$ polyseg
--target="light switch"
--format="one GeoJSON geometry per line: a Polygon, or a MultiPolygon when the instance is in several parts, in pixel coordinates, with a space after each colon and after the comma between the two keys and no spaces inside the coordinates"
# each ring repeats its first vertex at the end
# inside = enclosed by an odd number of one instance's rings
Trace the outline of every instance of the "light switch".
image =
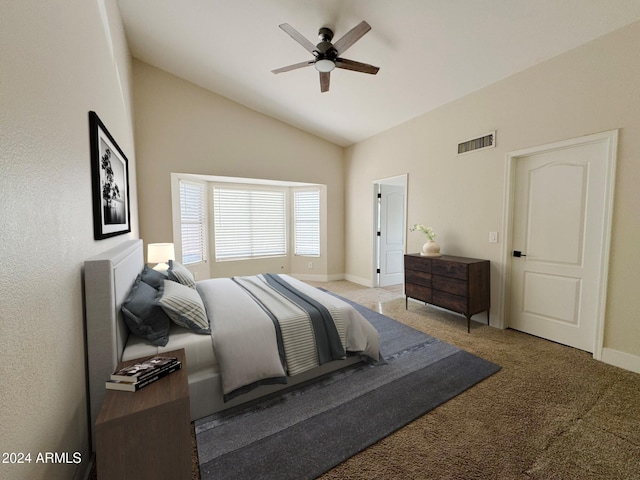
{"type": "Polygon", "coordinates": [[[489,232],[489,242],[492,243],[498,243],[498,232],[489,232]]]}

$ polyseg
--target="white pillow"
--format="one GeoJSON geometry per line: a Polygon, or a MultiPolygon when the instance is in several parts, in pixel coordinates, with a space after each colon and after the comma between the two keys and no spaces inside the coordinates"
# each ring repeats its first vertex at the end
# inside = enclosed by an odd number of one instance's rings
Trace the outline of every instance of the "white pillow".
{"type": "Polygon", "coordinates": [[[195,289],[179,283],[169,280],[164,280],[163,286],[159,292],[158,301],[159,304],[173,322],[200,334],[207,334],[211,333],[209,321],[206,314],[206,310],[199,294],[195,289]]]}

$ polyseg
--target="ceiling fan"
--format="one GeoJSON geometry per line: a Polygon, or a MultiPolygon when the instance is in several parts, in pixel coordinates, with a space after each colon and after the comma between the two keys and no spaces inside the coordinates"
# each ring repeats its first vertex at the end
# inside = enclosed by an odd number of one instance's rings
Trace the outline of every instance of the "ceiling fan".
{"type": "Polygon", "coordinates": [[[273,74],[277,74],[313,65],[319,73],[321,92],[329,92],[330,78],[330,73],[334,68],[338,68],[375,75],[379,71],[378,67],[340,57],[343,53],[370,30],[371,26],[367,22],[362,21],[334,43],[330,43],[334,34],[332,30],[326,27],[320,28],[318,33],[320,41],[316,46],[288,24],[284,23],[278,26],[314,56],[312,60],[302,62],[272,70],[273,74]]]}

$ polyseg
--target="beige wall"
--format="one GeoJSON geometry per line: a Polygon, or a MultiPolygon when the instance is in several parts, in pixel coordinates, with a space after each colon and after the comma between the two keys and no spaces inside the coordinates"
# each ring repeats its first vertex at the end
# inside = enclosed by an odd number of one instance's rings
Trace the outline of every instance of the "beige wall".
{"type": "MultiPolygon", "coordinates": [[[[501,257],[501,244],[488,244],[488,231],[498,231],[502,240],[503,202],[505,179],[505,154],[520,149],[614,129],[620,128],[615,197],[603,360],[640,370],[640,296],[636,293],[640,280],[640,195],[637,183],[640,178],[640,57],[636,54],[640,40],[640,22],[630,26],[484,89],[346,149],[347,172],[346,197],[346,273],[353,278],[371,279],[372,263],[370,184],[373,180],[403,173],[409,173],[408,200],[408,224],[423,223],[436,229],[443,253],[490,259],[492,263],[492,318],[501,321],[500,289],[504,268],[501,257]],[[457,143],[496,129],[497,148],[456,156],[457,143]]],[[[418,233],[408,233],[408,251],[418,251],[423,239],[418,233]]]]}
{"type": "Polygon", "coordinates": [[[0,478],[16,480],[81,478],[88,463],[88,428],[84,369],[85,361],[81,271],[84,260],[128,238],[137,238],[137,212],[135,182],[135,161],[129,87],[130,59],[115,0],[107,0],[105,9],[102,0],[2,1],[0,20],[0,220],[0,258],[3,264],[0,279],[0,406],[0,452],[27,452],[32,454],[32,463],[19,465],[0,464],[0,478]],[[93,230],[88,115],[89,110],[96,111],[129,159],[132,193],[132,233],[99,242],[93,240],[93,230]],[[37,454],[48,452],[82,454],[83,465],[37,463],[37,454]],[[101,10],[108,12],[110,41],[105,31],[101,10]]]}
{"type": "MultiPolygon", "coordinates": [[[[105,0],[110,26],[104,31],[101,0],[3,1],[0,19],[0,221],[0,258],[3,264],[0,279],[0,379],[0,452],[82,453],[84,465],[62,464],[0,465],[0,479],[64,479],[82,477],[88,443],[85,383],[81,271],[84,260],[138,234],[138,196],[140,200],[140,229],[146,242],[171,240],[170,171],[256,177],[327,184],[328,190],[328,255],[325,273],[372,279],[371,209],[372,181],[409,172],[409,224],[420,222],[435,226],[445,252],[488,258],[492,261],[494,306],[500,293],[500,245],[488,244],[487,233],[501,229],[505,152],[620,127],[620,136],[605,338],[605,346],[613,357],[634,363],[640,355],[640,296],[640,254],[636,244],[640,235],[640,160],[640,59],[635,48],[640,42],[638,23],[347,149],[345,170],[342,149],[144,64],[134,61],[136,156],[134,152],[129,56],[115,0],[105,0]],[[128,157],[131,179],[132,233],[102,241],[93,241],[87,111],[95,109],[128,157]],[[454,155],[456,142],[497,128],[498,148],[461,157],[454,155]],[[141,180],[136,193],[136,173],[141,180]]],[[[409,233],[408,250],[417,251],[421,242],[419,234],[409,233]]]]}
{"type": "Polygon", "coordinates": [[[344,176],[342,148],[229,100],[140,61],[134,60],[133,66],[137,171],[139,179],[140,225],[141,238],[147,243],[173,241],[171,210],[171,173],[181,173],[254,178],[296,182],[319,183],[327,186],[327,208],[331,213],[326,224],[327,254],[315,261],[313,269],[302,268],[296,260],[225,262],[211,265],[211,276],[258,273],[268,271],[300,273],[322,277],[342,274],[344,270],[343,240],[344,236],[344,176]]]}

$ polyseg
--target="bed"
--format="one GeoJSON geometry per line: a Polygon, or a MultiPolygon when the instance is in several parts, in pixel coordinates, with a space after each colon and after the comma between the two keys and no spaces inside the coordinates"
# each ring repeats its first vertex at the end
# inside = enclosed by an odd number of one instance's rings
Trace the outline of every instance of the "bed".
{"type": "MultiPolygon", "coordinates": [[[[192,421],[362,361],[376,362],[379,355],[379,337],[373,326],[348,304],[328,294],[286,275],[266,275],[204,280],[188,286],[189,280],[163,278],[157,286],[162,309],[178,318],[170,324],[166,339],[159,341],[155,336],[150,340],[131,333],[129,318],[124,318],[122,305],[130,306],[132,293],[148,286],[140,276],[149,269],[144,264],[142,240],[131,240],[86,261],[84,265],[84,289],[90,414],[93,427],[105,394],[105,383],[119,362],[181,348],[185,349],[190,396],[190,410],[192,421]],[[201,300],[206,315],[205,324],[197,314],[186,319],[181,316],[185,307],[176,314],[170,301],[174,290],[191,298],[196,303],[201,300]],[[292,301],[289,295],[297,295],[322,313],[300,315],[300,306],[292,301]],[[326,319],[327,311],[333,318],[333,326],[326,319]],[[316,343],[312,348],[308,342],[311,336],[316,343]],[[315,360],[308,353],[316,348],[315,360]]],[[[173,273],[180,274],[180,264],[175,264],[173,273]]]]}

